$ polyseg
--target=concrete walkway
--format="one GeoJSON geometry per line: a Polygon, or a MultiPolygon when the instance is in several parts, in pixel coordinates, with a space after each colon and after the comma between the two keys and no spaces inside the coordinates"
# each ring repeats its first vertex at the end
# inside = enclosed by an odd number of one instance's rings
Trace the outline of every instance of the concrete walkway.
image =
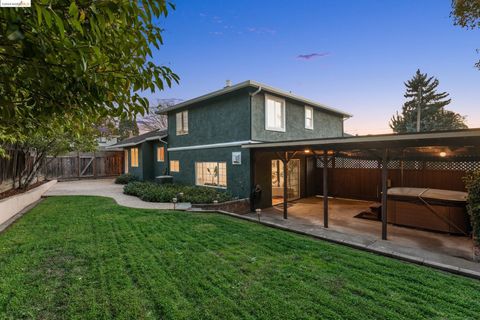
{"type": "MultiPolygon", "coordinates": [[[[173,209],[174,207],[173,203],[165,203],[147,202],[140,199],[138,197],[126,195],[123,192],[123,185],[114,184],[114,179],[94,179],[90,180],[80,180],[64,182],[59,182],[49,189],[42,197],[59,196],[73,196],[77,195],[100,196],[113,198],[119,205],[132,208],[151,209],[173,209]]],[[[179,203],[175,205],[177,210],[187,210],[192,206],[188,203],[179,203]]]]}

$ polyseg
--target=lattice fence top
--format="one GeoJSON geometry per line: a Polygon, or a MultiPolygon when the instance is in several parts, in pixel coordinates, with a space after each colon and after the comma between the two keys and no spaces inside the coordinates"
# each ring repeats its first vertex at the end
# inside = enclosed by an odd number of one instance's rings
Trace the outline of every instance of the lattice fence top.
{"type": "MultiPolygon", "coordinates": [[[[423,161],[409,161],[393,160],[388,163],[388,169],[421,170],[443,170],[466,171],[480,170],[480,162],[478,161],[423,161]]],[[[381,162],[377,160],[371,160],[341,157],[335,157],[334,160],[329,161],[328,168],[332,168],[334,166],[335,168],[358,169],[377,169],[381,168],[381,162]]],[[[316,158],[316,168],[323,168],[323,162],[320,158],[316,158]]]]}

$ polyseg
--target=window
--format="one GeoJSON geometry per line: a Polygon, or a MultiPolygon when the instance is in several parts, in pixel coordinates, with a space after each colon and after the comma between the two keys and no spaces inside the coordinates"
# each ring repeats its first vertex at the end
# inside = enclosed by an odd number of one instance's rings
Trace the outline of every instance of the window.
{"type": "Polygon", "coordinates": [[[196,185],[203,186],[226,188],[227,187],[226,168],[226,162],[196,162],[195,172],[196,178],[196,185]]]}
{"type": "Polygon", "coordinates": [[[157,162],[164,162],[165,152],[165,151],[164,147],[157,147],[157,162]]]}
{"type": "Polygon", "coordinates": [[[170,163],[170,172],[179,172],[180,170],[179,160],[171,160],[170,163]]]}
{"type": "Polygon", "coordinates": [[[314,130],[313,129],[313,108],[308,106],[305,106],[305,128],[314,130]]]}
{"type": "Polygon", "coordinates": [[[181,111],[183,112],[178,112],[176,115],[176,134],[179,135],[183,135],[188,134],[188,111],[181,111]]]}
{"type": "Polygon", "coordinates": [[[265,106],[266,130],[279,131],[285,132],[285,100],[278,98],[266,95],[265,106]]]}
{"type": "Polygon", "coordinates": [[[132,148],[131,151],[131,167],[138,167],[138,148],[132,148]]]}

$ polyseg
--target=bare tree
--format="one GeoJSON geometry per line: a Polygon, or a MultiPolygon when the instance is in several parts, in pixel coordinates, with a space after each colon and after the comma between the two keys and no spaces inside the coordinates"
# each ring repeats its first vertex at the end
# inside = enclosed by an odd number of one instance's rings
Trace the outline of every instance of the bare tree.
{"type": "Polygon", "coordinates": [[[168,126],[168,120],[166,115],[162,115],[160,114],[163,110],[172,106],[183,100],[179,99],[173,98],[171,99],[158,99],[156,105],[151,107],[148,113],[140,119],[138,121],[141,131],[151,131],[160,129],[161,130],[166,130],[168,126]]]}

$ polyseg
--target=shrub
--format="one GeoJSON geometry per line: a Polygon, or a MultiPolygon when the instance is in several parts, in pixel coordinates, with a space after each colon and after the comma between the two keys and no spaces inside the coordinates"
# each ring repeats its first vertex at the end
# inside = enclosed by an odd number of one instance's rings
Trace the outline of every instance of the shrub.
{"type": "Polygon", "coordinates": [[[139,180],[133,175],[128,173],[118,176],[115,180],[115,183],[118,184],[127,184],[131,182],[139,180]]]}
{"type": "Polygon", "coordinates": [[[465,178],[466,186],[468,192],[467,205],[467,209],[469,214],[474,236],[474,240],[480,245],[480,170],[476,170],[476,171],[470,174],[465,178]]]}
{"type": "Polygon", "coordinates": [[[136,196],[145,201],[154,202],[172,202],[173,198],[177,197],[179,202],[189,202],[194,204],[205,203],[211,203],[215,200],[222,202],[228,201],[233,199],[232,195],[227,192],[211,188],[194,186],[189,186],[174,184],[164,184],[162,185],[150,182],[141,182],[135,181],[128,184],[124,187],[124,193],[130,195],[136,196]],[[183,196],[178,195],[183,192],[183,196]]]}

